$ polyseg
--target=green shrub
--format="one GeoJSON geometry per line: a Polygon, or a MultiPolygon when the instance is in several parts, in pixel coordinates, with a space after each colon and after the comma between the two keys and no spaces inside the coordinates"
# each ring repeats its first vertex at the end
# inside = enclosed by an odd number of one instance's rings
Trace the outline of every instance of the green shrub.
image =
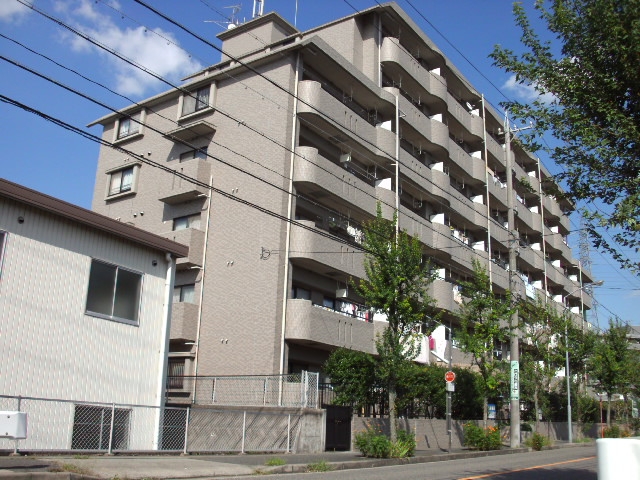
{"type": "Polygon", "coordinates": [[[467,447],[485,451],[488,450],[496,450],[500,449],[502,445],[501,440],[500,431],[498,427],[489,427],[486,430],[472,423],[468,423],[463,426],[464,444],[467,447]]]}
{"type": "Polygon", "coordinates": [[[530,424],[525,422],[526,423],[521,423],[520,430],[523,432],[531,432],[533,431],[531,426],[530,424]]]}
{"type": "Polygon", "coordinates": [[[397,435],[397,441],[394,443],[375,426],[368,425],[364,431],[356,434],[354,443],[357,449],[366,457],[379,458],[402,458],[411,456],[415,453],[416,443],[415,437],[412,433],[402,430],[398,430],[397,435]]]}
{"type": "Polygon", "coordinates": [[[286,464],[286,461],[280,458],[276,457],[267,460],[265,463],[266,466],[281,466],[286,464]]]}
{"type": "Polygon", "coordinates": [[[317,462],[307,465],[307,472],[327,472],[332,470],[332,469],[331,465],[324,460],[319,460],[321,461],[317,462]]]}
{"type": "Polygon", "coordinates": [[[621,436],[621,431],[619,426],[615,424],[604,428],[604,437],[607,438],[620,438],[621,436]]]}
{"type": "Polygon", "coordinates": [[[360,432],[355,435],[355,446],[364,456],[376,458],[385,458],[389,457],[391,448],[391,442],[377,427],[369,424],[363,432],[360,432]]]}
{"type": "Polygon", "coordinates": [[[402,445],[403,448],[406,448],[406,454],[402,455],[391,455],[394,457],[400,458],[413,456],[417,445],[416,441],[415,436],[412,432],[403,430],[397,430],[397,440],[396,444],[402,445]]]}
{"type": "Polygon", "coordinates": [[[540,451],[543,447],[551,445],[549,438],[536,432],[534,432],[532,436],[525,441],[525,445],[533,449],[533,450],[540,451]]]}

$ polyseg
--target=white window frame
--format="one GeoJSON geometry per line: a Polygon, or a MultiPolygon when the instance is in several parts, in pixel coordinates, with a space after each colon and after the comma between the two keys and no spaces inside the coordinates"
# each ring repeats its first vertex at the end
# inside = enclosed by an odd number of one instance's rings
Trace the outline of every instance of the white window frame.
{"type": "Polygon", "coordinates": [[[141,137],[144,133],[144,122],[146,118],[146,109],[142,109],[126,116],[120,117],[115,123],[113,143],[125,142],[132,139],[141,137]],[[122,134],[121,130],[125,125],[129,126],[126,134],[122,134]]]}
{"type": "Polygon", "coordinates": [[[215,90],[215,81],[207,85],[204,85],[191,89],[189,94],[184,93],[180,96],[178,104],[178,119],[183,120],[195,116],[213,109],[215,90]],[[197,99],[199,93],[204,93],[208,88],[208,96],[206,104],[203,102],[197,99]],[[185,111],[186,106],[191,104],[193,102],[193,110],[185,111]]]}
{"type": "Polygon", "coordinates": [[[104,173],[108,176],[105,194],[105,200],[110,200],[134,194],[137,192],[138,179],[141,163],[135,162],[137,163],[129,163],[108,170],[104,173]],[[121,184],[118,192],[112,194],[112,184],[117,178],[122,176],[122,172],[132,169],[132,176],[129,188],[123,190],[121,184]]]}
{"type": "Polygon", "coordinates": [[[85,314],[91,316],[128,324],[138,326],[141,307],[144,278],[143,273],[97,259],[92,257],[87,282],[87,290],[85,306],[85,314]],[[131,292],[129,282],[125,281],[127,276],[131,277],[133,275],[137,276],[137,291],[129,299],[135,302],[133,308],[131,308],[132,318],[119,315],[116,311],[122,304],[119,300],[124,295],[125,300],[131,292]],[[99,272],[93,269],[94,265],[100,268],[115,269],[112,283],[106,284],[105,279],[100,277],[99,272]]]}

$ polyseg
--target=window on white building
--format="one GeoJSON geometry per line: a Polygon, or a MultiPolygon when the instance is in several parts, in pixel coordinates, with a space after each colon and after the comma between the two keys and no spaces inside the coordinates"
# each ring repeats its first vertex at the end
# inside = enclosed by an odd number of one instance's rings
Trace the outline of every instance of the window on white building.
{"type": "Polygon", "coordinates": [[[174,291],[173,302],[176,303],[178,302],[195,303],[195,284],[186,284],[188,285],[175,286],[174,291]]]}
{"type": "Polygon", "coordinates": [[[87,313],[113,320],[124,321],[128,323],[137,323],[142,285],[142,274],[138,273],[93,259],[92,261],[89,279],[86,308],[87,313]]]}
{"type": "Polygon", "coordinates": [[[141,113],[140,111],[133,114],[128,117],[124,117],[119,119],[118,123],[117,138],[120,139],[136,134],[141,132],[141,113]]]}
{"type": "Polygon", "coordinates": [[[209,104],[211,85],[207,85],[207,86],[197,89],[183,96],[182,112],[182,116],[188,115],[199,111],[208,108],[209,104]]]}
{"type": "Polygon", "coordinates": [[[173,223],[173,230],[175,231],[182,230],[190,228],[196,228],[194,229],[200,228],[200,214],[196,214],[192,215],[184,216],[174,218],[173,223]]]}

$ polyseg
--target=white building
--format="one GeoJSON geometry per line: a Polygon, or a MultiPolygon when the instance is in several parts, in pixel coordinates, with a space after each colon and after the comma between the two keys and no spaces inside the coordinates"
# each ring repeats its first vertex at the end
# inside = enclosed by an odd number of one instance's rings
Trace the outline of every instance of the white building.
{"type": "Polygon", "coordinates": [[[100,406],[79,408],[76,402],[117,403],[116,420],[124,425],[119,442],[126,442],[129,448],[153,449],[158,441],[163,401],[168,350],[175,258],[187,256],[188,248],[134,227],[0,179],[0,350],[3,354],[0,367],[0,410],[16,410],[14,396],[31,397],[21,401],[21,409],[29,414],[29,437],[25,448],[73,448],[73,442],[91,446],[101,443],[100,433],[105,416],[110,418],[111,409],[100,406]],[[44,417],[59,419],[59,428],[45,432],[38,428],[44,417]],[[142,414],[126,405],[152,406],[142,414]],[[55,402],[35,401],[35,397],[62,400],[55,402]]]}

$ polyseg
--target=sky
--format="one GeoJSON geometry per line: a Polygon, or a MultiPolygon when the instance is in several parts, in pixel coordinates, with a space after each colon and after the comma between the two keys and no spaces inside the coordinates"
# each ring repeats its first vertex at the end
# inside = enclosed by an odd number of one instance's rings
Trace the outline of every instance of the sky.
{"type": "MultiPolygon", "coordinates": [[[[101,136],[101,126],[85,127],[111,111],[169,89],[168,85],[91,44],[71,30],[81,32],[159,76],[175,84],[190,73],[220,61],[220,52],[132,0],[0,0],[0,94],[96,136],[101,136]],[[54,80],[104,104],[100,105],[56,85],[54,80]],[[27,8],[22,3],[32,4],[34,8],[27,8]],[[55,19],[51,20],[37,10],[55,19]]],[[[518,51],[520,33],[515,25],[510,0],[398,0],[399,4],[457,67],[492,106],[501,111],[499,103],[505,99],[530,100],[533,89],[517,84],[509,74],[493,66],[488,56],[497,43],[518,51]]],[[[87,208],[91,207],[99,148],[94,142],[5,102],[0,102],[0,177],[87,208]]],[[[605,283],[596,290],[597,316],[591,313],[590,321],[604,328],[614,315],[631,324],[640,324],[640,278],[621,270],[613,260],[591,248],[592,277],[605,283]]],[[[240,23],[252,17],[253,0],[246,0],[242,3],[225,0],[145,0],[143,1],[219,47],[216,35],[225,30],[233,14],[240,23]]],[[[275,11],[303,31],[376,5],[376,0],[264,0],[264,13],[275,11]]],[[[578,235],[572,234],[568,239],[577,259],[578,235]]],[[[540,157],[552,174],[559,170],[547,159],[540,157]]],[[[571,229],[579,229],[579,219],[573,215],[571,229]]],[[[528,9],[534,0],[525,0],[528,9]]],[[[533,16],[533,25],[540,25],[533,16]]]]}

